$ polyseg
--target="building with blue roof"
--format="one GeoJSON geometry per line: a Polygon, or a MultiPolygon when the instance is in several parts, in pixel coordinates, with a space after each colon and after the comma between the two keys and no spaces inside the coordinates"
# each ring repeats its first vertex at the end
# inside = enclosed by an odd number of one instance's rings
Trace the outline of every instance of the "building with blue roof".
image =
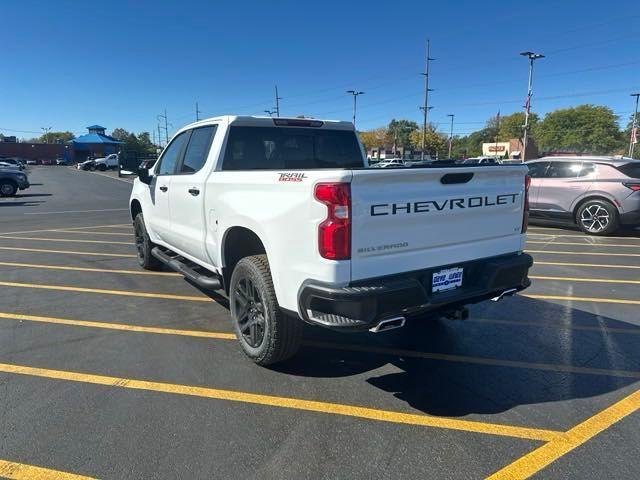
{"type": "Polygon", "coordinates": [[[124,143],[106,134],[106,128],[98,125],[87,126],[88,133],[80,136],[71,141],[76,161],[82,161],[90,156],[97,157],[102,157],[110,154],[119,152],[124,143]]]}

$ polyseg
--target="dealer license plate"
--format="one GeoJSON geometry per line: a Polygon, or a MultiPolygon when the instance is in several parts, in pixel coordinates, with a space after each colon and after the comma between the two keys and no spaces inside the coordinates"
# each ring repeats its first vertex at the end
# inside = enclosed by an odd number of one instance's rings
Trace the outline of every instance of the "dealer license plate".
{"type": "Polygon", "coordinates": [[[460,287],[462,285],[463,273],[463,268],[461,267],[452,268],[433,273],[432,280],[432,292],[436,292],[450,290],[460,287]]]}

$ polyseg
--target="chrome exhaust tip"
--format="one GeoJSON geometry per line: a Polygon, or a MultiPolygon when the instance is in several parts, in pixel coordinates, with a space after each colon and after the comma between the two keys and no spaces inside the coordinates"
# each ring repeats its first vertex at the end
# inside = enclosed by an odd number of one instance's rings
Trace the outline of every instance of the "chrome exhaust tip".
{"type": "Polygon", "coordinates": [[[516,288],[512,288],[504,291],[498,296],[491,299],[491,301],[497,302],[501,300],[506,296],[510,296],[514,295],[517,291],[517,289],[516,288]]]}
{"type": "Polygon", "coordinates": [[[378,333],[394,329],[400,328],[404,326],[406,321],[405,317],[391,317],[393,318],[384,319],[379,322],[373,327],[368,330],[373,333],[378,333]]]}

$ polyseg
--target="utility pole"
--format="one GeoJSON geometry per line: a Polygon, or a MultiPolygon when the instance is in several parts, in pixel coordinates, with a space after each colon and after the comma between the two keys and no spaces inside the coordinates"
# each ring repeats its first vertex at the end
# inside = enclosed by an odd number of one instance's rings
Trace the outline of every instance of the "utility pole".
{"type": "Polygon", "coordinates": [[[435,60],[435,59],[430,57],[430,41],[431,40],[427,39],[426,46],[426,65],[425,72],[421,74],[424,76],[425,81],[424,104],[421,108],[423,111],[423,120],[422,141],[421,150],[422,148],[421,159],[424,160],[424,157],[426,145],[426,132],[428,117],[428,112],[430,108],[428,105],[428,96],[429,92],[434,90],[429,88],[429,71],[430,61],[435,60]]]}
{"type": "Polygon", "coordinates": [[[363,94],[366,92],[354,90],[349,90],[345,92],[353,96],[353,124],[355,129],[356,121],[357,99],[358,96],[363,94]]]}
{"type": "Polygon", "coordinates": [[[160,123],[157,124],[158,136],[158,147],[162,148],[161,132],[161,128],[160,123]]]}
{"type": "Polygon", "coordinates": [[[51,131],[52,127],[41,127],[41,130],[43,130],[45,139],[45,143],[48,144],[49,142],[49,132],[51,131]]]}
{"type": "Polygon", "coordinates": [[[276,106],[275,108],[277,117],[280,117],[280,110],[279,101],[283,99],[282,97],[279,97],[278,92],[278,88],[276,84],[275,86],[275,96],[276,106]]]}
{"type": "Polygon", "coordinates": [[[448,114],[447,116],[451,118],[450,128],[449,145],[448,155],[448,159],[451,159],[452,153],[453,132],[453,127],[455,114],[448,114]]]}
{"type": "Polygon", "coordinates": [[[523,138],[522,161],[526,160],[526,152],[528,136],[530,110],[531,106],[532,88],[533,64],[535,60],[546,57],[544,55],[528,51],[522,52],[519,54],[526,57],[529,59],[529,68],[528,83],[527,98],[525,106],[525,123],[523,126],[524,131],[523,134],[523,138]]]}
{"type": "Polygon", "coordinates": [[[635,145],[638,141],[637,137],[638,133],[637,134],[638,126],[638,107],[639,103],[640,93],[635,93],[630,95],[635,98],[635,109],[632,123],[630,143],[629,150],[629,157],[633,159],[635,145]]]}
{"type": "MultiPolygon", "coordinates": [[[[199,114],[203,112],[201,112],[198,107],[198,102],[196,102],[195,105],[196,121],[200,121],[199,114]]],[[[166,115],[166,112],[165,113],[166,115]]]]}
{"type": "MultiPolygon", "coordinates": [[[[168,134],[168,125],[167,112],[165,108],[164,113],[164,115],[157,115],[158,121],[164,120],[164,124],[165,124],[164,128],[165,132],[165,145],[167,145],[169,141],[168,134]]],[[[160,126],[159,128],[159,133],[160,131],[160,126]]]]}

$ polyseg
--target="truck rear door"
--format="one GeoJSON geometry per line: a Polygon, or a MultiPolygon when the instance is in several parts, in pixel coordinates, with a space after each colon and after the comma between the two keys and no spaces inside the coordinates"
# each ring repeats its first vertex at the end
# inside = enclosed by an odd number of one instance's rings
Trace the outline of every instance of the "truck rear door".
{"type": "Polygon", "coordinates": [[[352,281],[441,266],[450,266],[467,261],[521,251],[524,245],[524,237],[521,233],[523,216],[524,180],[527,169],[523,165],[498,166],[400,169],[395,170],[354,170],[351,186],[352,210],[352,254],[351,269],[352,281]]]}

